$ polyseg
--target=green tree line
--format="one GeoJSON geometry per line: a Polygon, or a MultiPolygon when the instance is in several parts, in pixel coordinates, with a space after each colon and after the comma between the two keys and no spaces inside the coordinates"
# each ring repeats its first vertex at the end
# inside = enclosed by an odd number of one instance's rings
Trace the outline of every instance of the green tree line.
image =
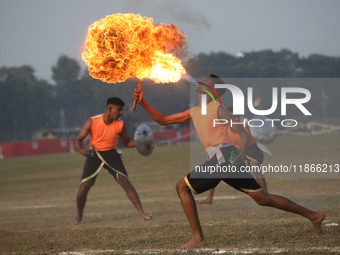
{"type": "MultiPolygon", "coordinates": [[[[52,77],[54,84],[35,76],[35,70],[30,66],[26,65],[18,67],[0,67],[0,142],[31,140],[33,132],[39,130],[58,129],[65,130],[67,136],[74,136],[69,130],[75,127],[81,127],[90,116],[104,112],[107,98],[113,96],[121,97],[126,103],[123,119],[129,124],[130,135],[134,129],[133,124],[150,119],[139,106],[134,112],[130,108],[133,103],[132,97],[134,90],[138,83],[138,79],[133,79],[117,84],[107,84],[89,76],[87,70],[82,70],[80,64],[75,60],[63,55],[58,58],[56,63],[52,68],[52,77]]],[[[316,54],[301,58],[297,54],[287,50],[276,52],[267,49],[266,51],[244,53],[244,57],[237,57],[223,52],[206,54],[202,53],[198,55],[185,66],[189,75],[195,78],[202,77],[214,73],[222,77],[231,78],[340,78],[340,58],[320,55],[316,54]]],[[[164,114],[168,114],[188,109],[190,102],[190,80],[183,79],[177,84],[154,84],[150,81],[144,80],[142,86],[146,99],[164,114]]],[[[332,94],[339,93],[338,87],[332,94]]],[[[333,100],[335,108],[337,102],[333,100]]]]}

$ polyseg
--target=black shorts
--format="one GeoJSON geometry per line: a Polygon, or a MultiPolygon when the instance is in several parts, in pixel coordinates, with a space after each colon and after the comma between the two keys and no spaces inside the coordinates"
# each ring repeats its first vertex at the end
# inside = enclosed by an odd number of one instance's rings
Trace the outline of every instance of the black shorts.
{"type": "MultiPolygon", "coordinates": [[[[187,185],[191,190],[195,194],[199,194],[204,192],[210,189],[214,188],[222,181],[226,183],[237,190],[247,193],[254,192],[258,192],[262,190],[261,186],[257,182],[251,174],[246,172],[226,173],[221,176],[217,178],[211,178],[208,173],[200,176],[199,177],[194,168],[184,179],[187,185]]],[[[236,148],[233,146],[224,148],[221,150],[226,161],[225,163],[219,164],[217,160],[216,155],[209,160],[208,160],[200,166],[203,169],[208,166],[214,166],[227,167],[232,165],[229,162],[231,150],[236,154],[238,153],[236,148]]]]}
{"type": "Polygon", "coordinates": [[[127,172],[122,161],[119,153],[114,149],[107,151],[95,151],[90,155],[87,156],[82,175],[81,179],[81,183],[86,181],[92,178],[95,178],[103,167],[108,170],[109,173],[114,177],[117,182],[119,174],[123,176],[128,177],[127,172]]]}
{"type": "Polygon", "coordinates": [[[260,164],[262,164],[264,159],[264,154],[262,150],[258,147],[256,143],[254,143],[254,144],[249,147],[248,146],[247,154],[246,158],[252,161],[254,161],[260,164]]]}

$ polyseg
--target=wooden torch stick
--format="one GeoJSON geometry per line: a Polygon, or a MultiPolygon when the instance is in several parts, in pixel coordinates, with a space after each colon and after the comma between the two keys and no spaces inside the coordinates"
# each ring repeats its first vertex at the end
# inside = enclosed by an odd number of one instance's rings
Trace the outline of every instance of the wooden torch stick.
{"type": "MultiPolygon", "coordinates": [[[[139,91],[141,88],[141,87],[143,79],[139,79],[138,87],[137,87],[139,91]]],[[[135,110],[137,102],[135,99],[133,106],[133,110],[135,110]]]]}

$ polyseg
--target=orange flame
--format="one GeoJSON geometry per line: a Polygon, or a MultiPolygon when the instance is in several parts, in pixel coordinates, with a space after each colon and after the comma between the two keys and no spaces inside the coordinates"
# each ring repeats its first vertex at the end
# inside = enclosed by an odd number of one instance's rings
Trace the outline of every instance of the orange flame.
{"type": "Polygon", "coordinates": [[[96,22],[89,27],[85,44],[86,48],[82,55],[82,58],[88,66],[89,73],[94,78],[110,83],[123,82],[127,79],[132,78],[142,79],[147,78],[152,79],[155,83],[177,82],[186,72],[179,59],[174,55],[184,52],[185,45],[187,46],[185,34],[180,33],[178,27],[174,24],[167,25],[163,24],[158,25],[153,23],[153,19],[133,14],[122,14],[118,14],[110,15],[96,22]]]}

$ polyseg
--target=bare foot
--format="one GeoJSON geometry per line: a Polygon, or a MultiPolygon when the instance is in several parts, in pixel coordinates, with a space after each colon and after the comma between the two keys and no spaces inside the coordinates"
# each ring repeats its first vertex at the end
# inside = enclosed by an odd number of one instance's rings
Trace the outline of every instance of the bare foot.
{"type": "Polygon", "coordinates": [[[76,219],[73,223],[73,225],[79,225],[80,224],[82,220],[82,216],[78,215],[77,215],[76,219]]]}
{"type": "Polygon", "coordinates": [[[213,204],[213,200],[205,199],[201,199],[203,200],[197,200],[197,204],[207,204],[212,205],[213,204]]]}
{"type": "Polygon", "coordinates": [[[80,221],[75,221],[71,224],[74,225],[79,225],[81,223],[81,219],[80,221]]]}
{"type": "Polygon", "coordinates": [[[191,239],[191,240],[179,247],[177,248],[180,249],[197,248],[203,247],[207,245],[207,243],[205,239],[203,239],[199,241],[195,240],[196,239],[191,239]]]}
{"type": "Polygon", "coordinates": [[[325,218],[325,214],[321,212],[316,212],[314,217],[311,220],[312,223],[315,229],[317,234],[320,234],[322,231],[321,226],[322,222],[325,218]]]}
{"type": "Polygon", "coordinates": [[[147,220],[151,220],[153,216],[154,215],[150,215],[145,214],[141,215],[143,221],[147,220]]]}
{"type": "Polygon", "coordinates": [[[72,225],[79,225],[83,219],[83,216],[78,214],[77,215],[76,220],[74,221],[72,225]]]}

